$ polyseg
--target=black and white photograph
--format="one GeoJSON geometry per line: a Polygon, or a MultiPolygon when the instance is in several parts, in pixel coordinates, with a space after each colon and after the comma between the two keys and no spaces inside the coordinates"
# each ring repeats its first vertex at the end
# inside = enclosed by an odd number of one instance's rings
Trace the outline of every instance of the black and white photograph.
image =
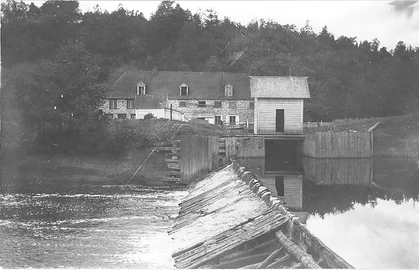
{"type": "Polygon", "coordinates": [[[1,42],[0,119],[1,123],[0,202],[0,269],[316,269],[320,268],[391,269],[418,269],[419,262],[419,0],[375,0],[181,1],[1,0],[1,42]]]}

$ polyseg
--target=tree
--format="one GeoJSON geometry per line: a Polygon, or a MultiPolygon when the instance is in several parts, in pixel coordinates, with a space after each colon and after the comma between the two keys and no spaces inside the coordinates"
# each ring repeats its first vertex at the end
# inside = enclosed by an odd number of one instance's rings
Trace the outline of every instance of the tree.
{"type": "Polygon", "coordinates": [[[105,97],[107,86],[99,82],[100,68],[93,63],[89,54],[86,50],[84,44],[75,42],[77,43],[69,43],[61,46],[53,60],[44,60],[33,63],[27,63],[16,69],[18,75],[14,83],[16,89],[17,99],[24,120],[28,129],[35,128],[36,140],[49,143],[56,143],[58,135],[69,134],[77,134],[86,122],[90,120],[105,97]]]}

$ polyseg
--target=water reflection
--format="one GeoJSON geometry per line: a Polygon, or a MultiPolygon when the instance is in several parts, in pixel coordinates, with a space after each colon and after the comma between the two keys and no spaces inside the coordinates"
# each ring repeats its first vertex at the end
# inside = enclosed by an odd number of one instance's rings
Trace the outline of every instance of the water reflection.
{"type": "Polygon", "coordinates": [[[275,151],[269,150],[272,154],[265,159],[242,159],[238,161],[260,179],[273,195],[284,197],[287,207],[318,237],[327,245],[357,268],[408,268],[417,267],[417,259],[419,255],[419,208],[417,204],[419,200],[419,171],[417,162],[408,159],[392,158],[360,159],[317,159],[300,157],[294,152],[288,152],[292,156],[285,156],[279,159],[274,158],[282,153],[279,148],[275,151]]]}

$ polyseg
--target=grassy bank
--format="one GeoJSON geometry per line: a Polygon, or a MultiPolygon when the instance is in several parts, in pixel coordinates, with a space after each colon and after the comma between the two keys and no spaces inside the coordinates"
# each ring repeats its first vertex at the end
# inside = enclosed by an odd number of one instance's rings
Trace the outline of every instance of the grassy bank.
{"type": "Polygon", "coordinates": [[[413,158],[419,162],[419,114],[409,114],[411,115],[395,116],[380,118],[350,119],[336,120],[332,122],[322,123],[318,126],[314,123],[305,126],[305,132],[309,133],[317,131],[366,131],[379,121],[380,123],[374,131],[374,156],[381,157],[402,157],[413,158]]]}
{"type": "Polygon", "coordinates": [[[104,135],[94,140],[102,140],[85,146],[87,148],[92,145],[98,145],[102,148],[106,147],[108,142],[109,149],[102,151],[85,150],[87,154],[70,151],[66,154],[50,152],[42,153],[37,152],[14,154],[10,151],[2,158],[2,173],[3,185],[11,186],[17,183],[14,188],[18,189],[24,185],[47,183],[72,183],[125,184],[131,177],[140,165],[144,164],[129,184],[134,184],[152,186],[165,186],[169,184],[161,180],[166,176],[167,166],[163,154],[155,152],[143,163],[155,146],[163,141],[180,138],[181,135],[188,134],[217,135],[226,135],[231,133],[227,129],[213,125],[200,123],[184,123],[159,119],[150,120],[129,120],[119,123],[115,122],[110,124],[106,132],[108,137],[104,135]]]}

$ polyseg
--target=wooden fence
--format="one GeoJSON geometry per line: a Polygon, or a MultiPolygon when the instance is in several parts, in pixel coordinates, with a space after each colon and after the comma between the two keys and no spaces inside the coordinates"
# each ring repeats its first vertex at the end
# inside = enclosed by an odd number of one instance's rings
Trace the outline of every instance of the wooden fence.
{"type": "Polygon", "coordinates": [[[307,134],[303,146],[303,154],[310,157],[319,158],[365,158],[373,156],[373,132],[318,132],[314,134],[307,134]]]}
{"type": "Polygon", "coordinates": [[[183,135],[182,135],[180,141],[180,183],[187,184],[198,178],[219,167],[219,138],[216,136],[183,135]]]}

